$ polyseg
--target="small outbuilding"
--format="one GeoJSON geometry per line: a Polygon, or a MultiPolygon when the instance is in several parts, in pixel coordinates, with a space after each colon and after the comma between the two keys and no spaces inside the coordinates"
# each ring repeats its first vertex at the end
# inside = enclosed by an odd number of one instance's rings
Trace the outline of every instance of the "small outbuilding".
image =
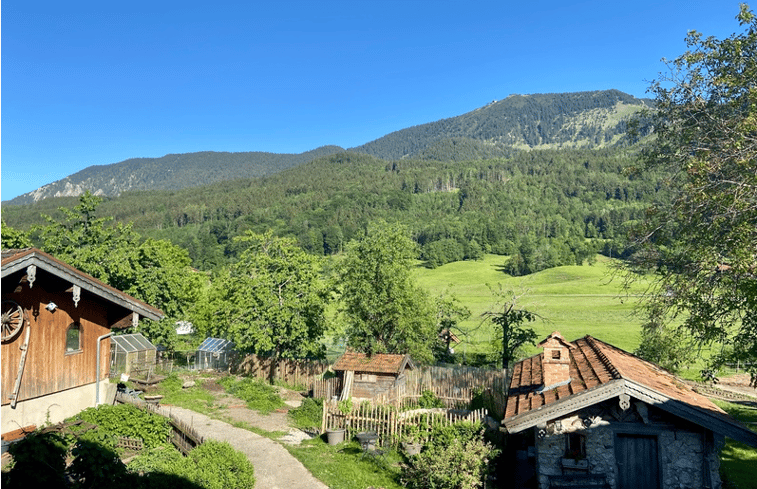
{"type": "Polygon", "coordinates": [[[571,342],[567,341],[556,331],[540,343],[544,352],[515,364],[503,424],[510,437],[508,444],[518,450],[514,459],[519,464],[513,471],[512,487],[536,487],[542,489],[589,487],[620,489],[677,489],[683,487],[715,488],[721,486],[719,474],[719,454],[725,436],[757,448],[757,434],[733,419],[708,399],[689,388],[682,380],[653,364],[588,335],[571,342]]]}
{"type": "Polygon", "coordinates": [[[145,337],[140,333],[134,333],[115,336],[111,337],[111,376],[123,373],[128,375],[137,374],[146,374],[156,366],[157,348],[145,337]]]}
{"type": "Polygon", "coordinates": [[[126,327],[138,327],[140,319],[159,320],[164,317],[163,312],[112,287],[38,249],[2,250],[2,342],[0,356],[2,363],[0,428],[4,441],[43,425],[62,421],[87,408],[106,402],[110,395],[115,395],[115,385],[109,382],[109,351],[114,331],[126,327]]]}
{"type": "Polygon", "coordinates": [[[332,368],[342,381],[342,391],[341,398],[369,399],[390,389],[406,382],[406,371],[416,369],[409,355],[391,354],[376,354],[370,355],[354,352],[346,352],[336,361],[332,368]]]}
{"type": "Polygon", "coordinates": [[[219,338],[206,338],[198,348],[195,357],[195,368],[199,370],[211,369],[216,370],[227,370],[230,366],[235,353],[235,347],[234,343],[228,340],[219,338]]]}

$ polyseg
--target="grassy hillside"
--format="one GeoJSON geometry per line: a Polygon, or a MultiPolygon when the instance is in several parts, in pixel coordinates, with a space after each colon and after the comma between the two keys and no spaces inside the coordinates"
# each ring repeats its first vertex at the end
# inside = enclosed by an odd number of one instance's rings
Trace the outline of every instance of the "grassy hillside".
{"type": "MultiPolygon", "coordinates": [[[[493,307],[494,300],[486,283],[495,287],[501,283],[504,288],[512,288],[519,294],[524,294],[518,305],[541,315],[545,319],[532,324],[541,339],[556,329],[567,339],[571,340],[589,334],[628,351],[633,351],[639,344],[640,319],[632,315],[634,299],[625,296],[619,279],[611,280],[610,259],[600,256],[594,265],[557,267],[524,277],[512,277],[500,271],[505,257],[487,254],[483,260],[451,263],[432,270],[420,267],[416,270],[418,283],[436,296],[446,291],[454,295],[472,311],[471,317],[461,325],[462,329],[472,331],[455,350],[459,352],[480,352],[488,349],[492,331],[488,325],[481,326],[481,314],[493,307]]],[[[528,351],[532,354],[540,351],[532,346],[528,351]]],[[[642,292],[640,286],[636,293],[642,292]]]]}

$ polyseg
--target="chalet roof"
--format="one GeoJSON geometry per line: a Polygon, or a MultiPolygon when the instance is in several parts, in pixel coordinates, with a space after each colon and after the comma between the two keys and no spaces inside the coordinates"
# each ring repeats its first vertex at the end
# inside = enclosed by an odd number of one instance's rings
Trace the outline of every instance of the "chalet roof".
{"type": "Polygon", "coordinates": [[[415,367],[409,355],[391,354],[374,354],[370,356],[363,353],[351,352],[346,352],[337,360],[333,366],[334,371],[350,371],[372,373],[399,374],[403,372],[405,368],[414,369],[415,367]]]}
{"type": "Polygon", "coordinates": [[[606,400],[625,394],[676,415],[715,432],[757,447],[757,434],[735,421],[706,397],[695,392],[674,375],[652,363],[641,359],[625,351],[588,335],[569,343],[574,347],[568,349],[570,356],[570,382],[548,390],[543,389],[542,364],[543,353],[526,359],[515,364],[503,423],[509,432],[515,433],[606,400]]]}
{"type": "Polygon", "coordinates": [[[82,291],[86,291],[148,319],[159,320],[165,316],[162,311],[128,295],[73,267],[36,248],[3,250],[1,253],[2,267],[1,277],[5,278],[19,271],[27,271],[29,266],[35,266],[37,270],[49,273],[81,288],[82,291]]]}

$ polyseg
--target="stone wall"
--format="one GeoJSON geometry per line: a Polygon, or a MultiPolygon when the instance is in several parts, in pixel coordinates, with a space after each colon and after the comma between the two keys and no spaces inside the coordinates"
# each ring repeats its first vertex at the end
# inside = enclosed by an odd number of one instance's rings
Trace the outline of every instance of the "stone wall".
{"type": "Polygon", "coordinates": [[[641,419],[633,420],[627,417],[621,421],[609,414],[609,409],[600,414],[596,409],[550,422],[538,429],[536,439],[538,483],[542,489],[549,488],[549,476],[580,473],[604,475],[611,488],[616,488],[617,480],[614,443],[616,433],[656,434],[657,438],[663,489],[719,488],[721,484],[719,476],[719,452],[723,445],[723,438],[701,429],[691,424],[660,412],[641,406],[646,422],[641,419]],[[574,463],[570,460],[563,462],[569,433],[579,433],[585,435],[586,457],[576,469],[564,466],[574,463]]]}

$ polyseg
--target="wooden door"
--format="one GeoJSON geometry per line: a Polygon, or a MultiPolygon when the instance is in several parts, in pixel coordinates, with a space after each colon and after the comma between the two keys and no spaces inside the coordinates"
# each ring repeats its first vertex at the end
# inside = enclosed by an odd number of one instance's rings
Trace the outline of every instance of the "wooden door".
{"type": "Polygon", "coordinates": [[[656,436],[622,434],[617,434],[615,441],[615,451],[618,470],[617,489],[660,489],[660,475],[657,440],[656,436]]]}

